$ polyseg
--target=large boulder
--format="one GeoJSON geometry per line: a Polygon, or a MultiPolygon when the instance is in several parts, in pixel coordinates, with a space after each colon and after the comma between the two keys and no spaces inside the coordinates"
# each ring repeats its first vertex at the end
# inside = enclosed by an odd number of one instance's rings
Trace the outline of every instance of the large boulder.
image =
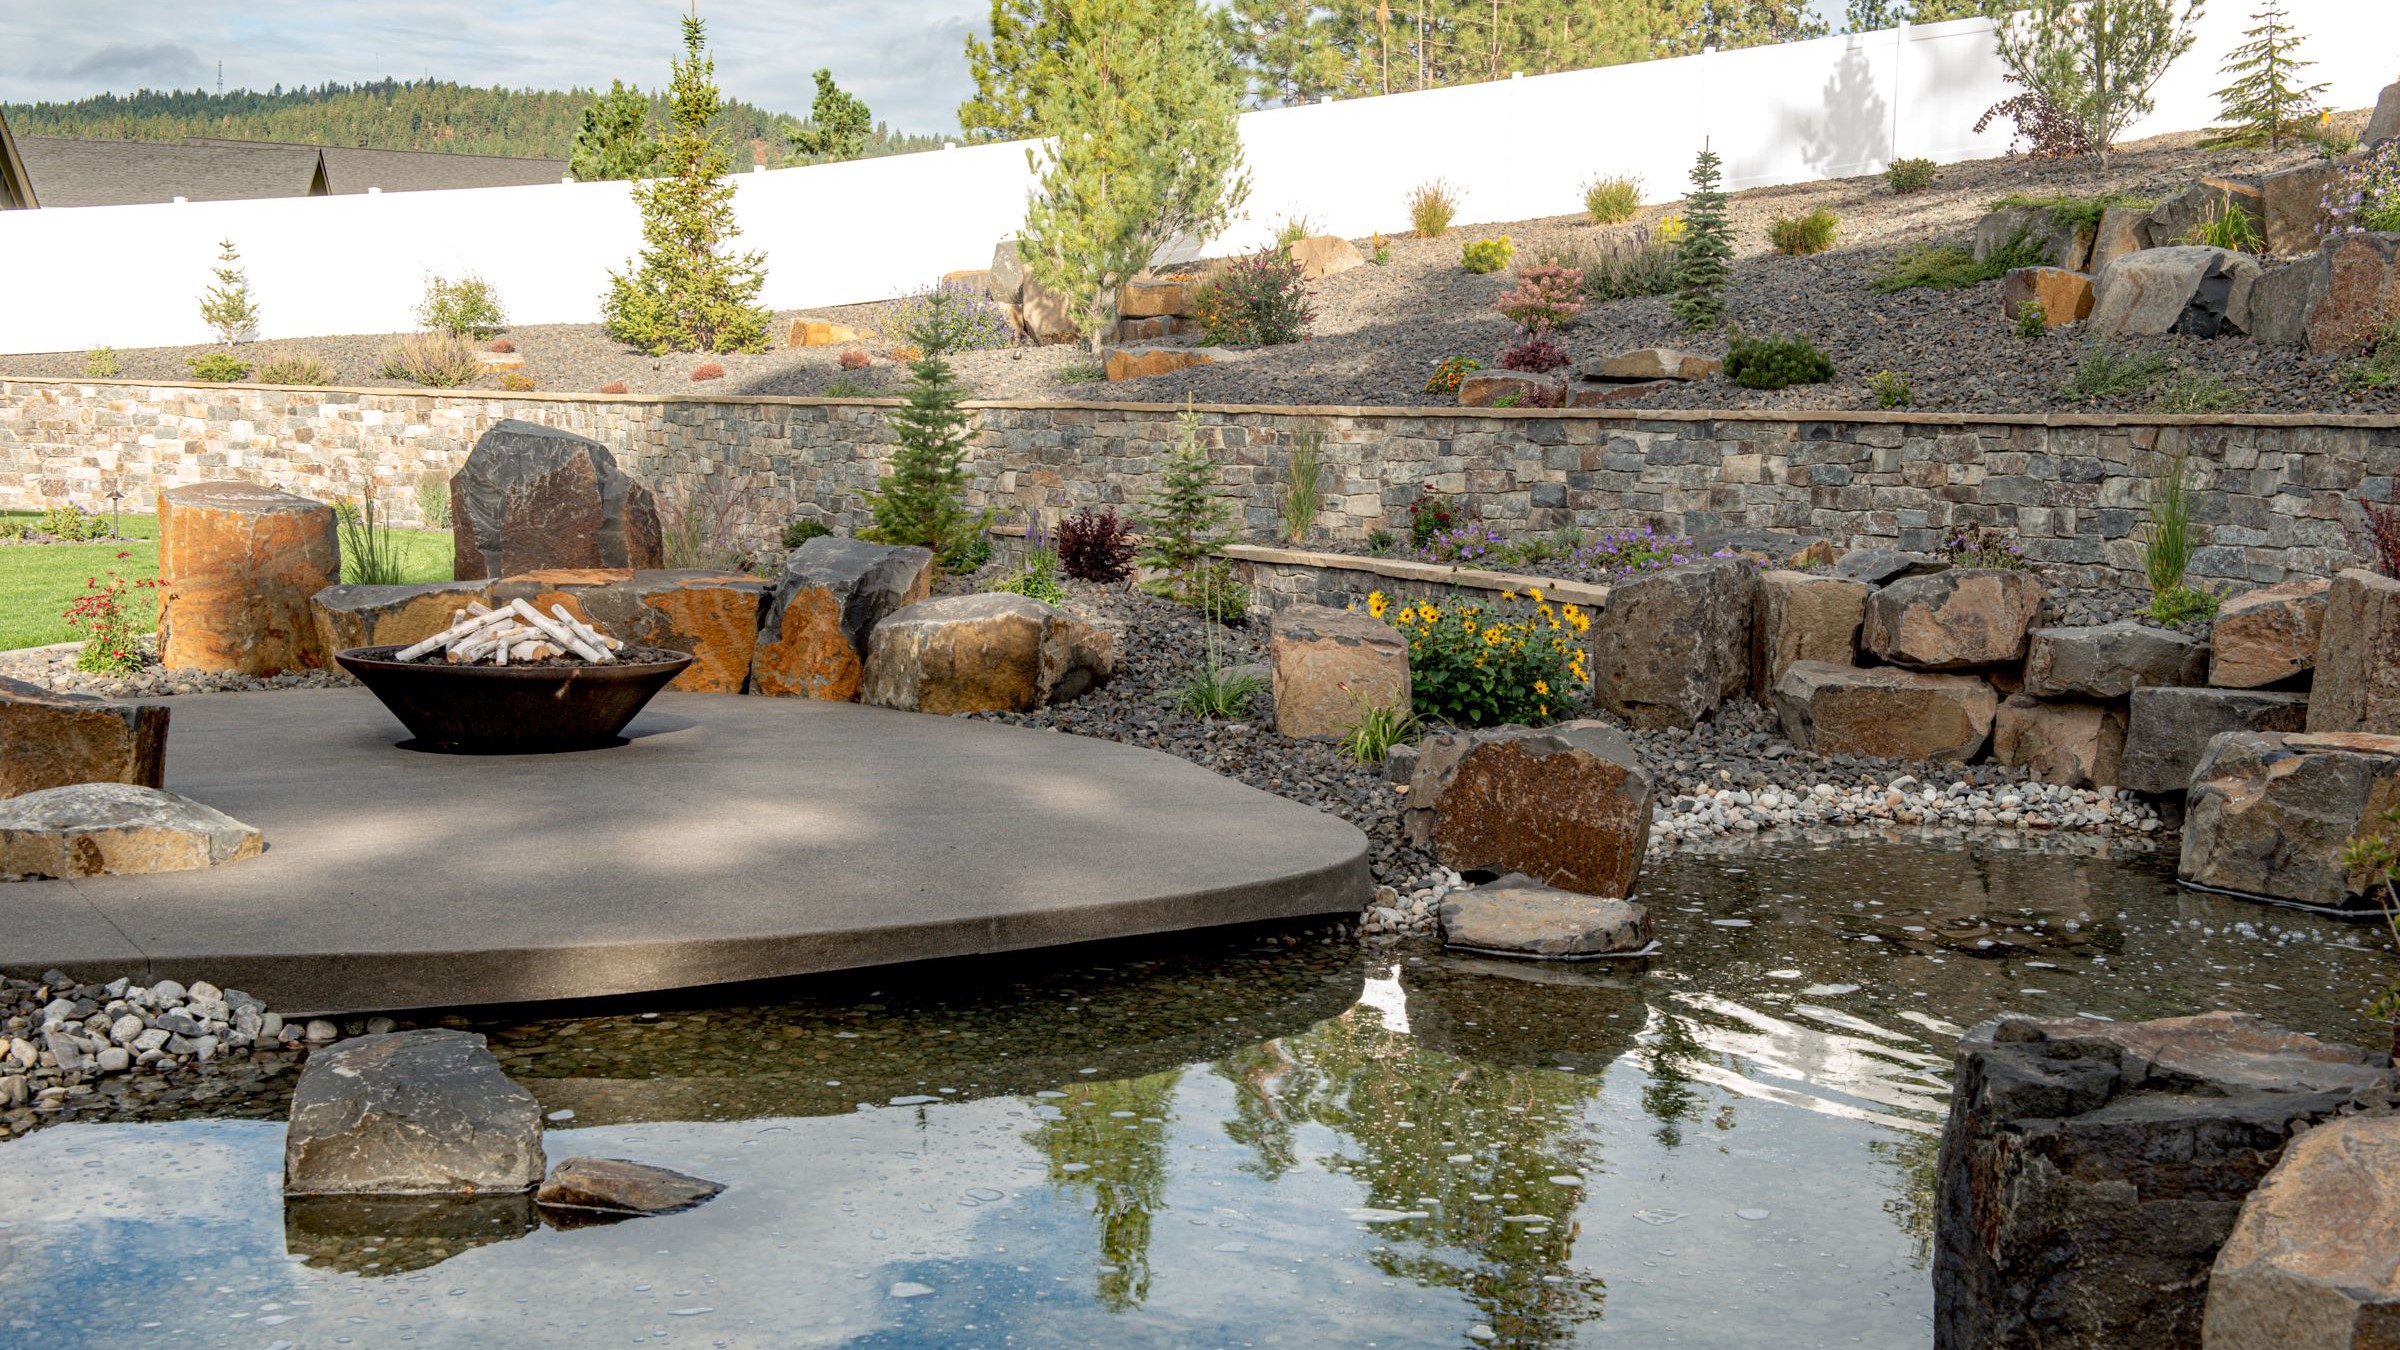
{"type": "Polygon", "coordinates": [[[2367,878],[2349,873],[2339,860],[2348,839],[2383,829],[2377,817],[2400,802],[2400,737],[2368,734],[2232,732],[2213,738],[2192,775],[2178,875],[2185,882],[2215,889],[2336,909],[2365,890],[2367,878]]]}
{"type": "Polygon", "coordinates": [[[377,645],[408,646],[451,626],[470,603],[490,604],[491,586],[480,580],[391,585],[346,584],[328,587],[311,597],[311,610],[323,646],[328,653],[377,645]]]}
{"type": "Polygon", "coordinates": [[[1021,300],[1027,276],[1027,269],[1016,238],[1001,240],[995,247],[986,274],[986,293],[992,300],[1005,305],[1016,305],[1021,300]]]}
{"type": "Polygon", "coordinates": [[[706,1202],[725,1189],[721,1184],[665,1168],[619,1159],[577,1156],[558,1162],[535,1194],[534,1201],[545,1210],[556,1209],[618,1216],[666,1214],[685,1210],[706,1202]]]}
{"type": "Polygon", "coordinates": [[[334,510],[325,504],[247,482],[222,481],[171,488],[158,495],[159,565],[159,654],[165,667],[263,676],[325,667],[329,662],[310,609],[310,597],[339,580],[340,562],[334,510]]]}
{"type": "Polygon", "coordinates": [[[2135,207],[2113,207],[2103,210],[2086,270],[2094,275],[2116,258],[2148,248],[2151,244],[2147,209],[2135,207]]]}
{"type": "Polygon", "coordinates": [[[1290,258],[1300,266],[1303,280],[1316,280],[1346,272],[1365,264],[1366,259],[1358,248],[1345,239],[1333,236],[1311,236],[1291,242],[1287,247],[1290,258]]]}
{"type": "Polygon", "coordinates": [[[2393,1345],[2400,1322],[2400,1198],[2391,1182],[2400,1175],[2400,1116],[2383,1114],[2342,1117],[2314,1126],[2293,1139],[2243,1206],[2214,1263],[2207,1290],[2203,1350],[2374,1350],[2393,1345]]]}
{"type": "Polygon", "coordinates": [[[2400,581],[2363,569],[2349,569],[2338,574],[2329,587],[2317,655],[2307,726],[2311,732],[2365,732],[2400,735],[2400,581]]]}
{"type": "Polygon", "coordinates": [[[2127,730],[2126,713],[2117,706],[2082,702],[2052,702],[2020,693],[2005,700],[1998,709],[1993,732],[1993,760],[1999,764],[2025,768],[2039,781],[2070,787],[2117,786],[2127,730]]]}
{"type": "Polygon", "coordinates": [[[2263,232],[2264,203],[2262,190],[2256,179],[2241,177],[2205,176],[2189,189],[2161,201],[2148,215],[2148,234],[2156,248],[2185,246],[2199,227],[2228,212],[2242,212],[2263,232]]]}
{"type": "Polygon", "coordinates": [[[626,477],[607,448],[585,436],[510,418],[495,424],[478,439],[465,465],[450,481],[454,535],[454,576],[463,581],[552,569],[633,569],[662,567],[664,561],[657,504],[650,490],[626,477]]]}
{"type": "Polygon", "coordinates": [[[1077,697],[1111,678],[1115,665],[1114,636],[1042,602],[1010,593],[986,593],[927,599],[892,612],[873,628],[860,696],[861,701],[878,706],[943,715],[979,711],[1027,711],[1077,697]]]}
{"type": "Polygon", "coordinates": [[[1368,614],[1309,604],[1293,604],[1275,613],[1270,626],[1271,679],[1277,731],[1299,739],[1339,739],[1349,734],[1367,709],[1381,707],[1406,715],[1411,705],[1408,640],[1390,625],[1368,614]]]}
{"type": "Polygon", "coordinates": [[[166,705],[117,702],[82,694],[62,693],[0,676],[0,799],[80,783],[111,782],[156,788],[161,785],[170,713],[166,705]]]}
{"type": "Polygon", "coordinates": [[[2183,795],[2191,785],[2192,775],[2215,736],[2232,731],[2300,732],[2305,728],[2308,705],[2307,695],[2207,688],[2144,687],[2130,694],[2126,743],[2120,767],[2119,785],[2143,793],[2183,795]]]}
{"type": "Polygon", "coordinates": [[[2049,265],[2071,270],[2082,270],[2088,263],[2095,235],[2090,227],[2060,222],[2047,207],[2020,208],[2012,207],[1992,211],[1979,218],[1973,238],[1973,257],[1980,263],[2021,234],[2040,246],[2049,265]]]}
{"type": "Polygon", "coordinates": [[[1934,1269],[1935,1345],[1956,1350],[2111,1350],[2198,1345],[2211,1268],[2246,1199],[2284,1151],[2287,1134],[2390,1086],[2392,1074],[2383,1057],[2320,1042],[2245,1014],[2215,1012],[2143,1024],[2010,1017],[1975,1027],[1960,1041],[1937,1166],[1934,1269]]]}
{"type": "Polygon", "coordinates": [[[1117,312],[1120,318],[1138,318],[1191,315],[1202,282],[1197,276],[1185,274],[1137,278],[1126,283],[1119,290],[1117,312]]]}
{"type": "Polygon", "coordinates": [[[1866,602],[1872,588],[1868,583],[1820,573],[1772,570],[1759,574],[1750,651],[1750,688],[1753,696],[1765,703],[1788,666],[1802,660],[1846,667],[1854,662],[1866,602]]]}
{"type": "Polygon", "coordinates": [[[1689,381],[1707,378],[1722,373],[1722,359],[1674,348],[1649,347],[1627,350],[1587,360],[1578,368],[1585,379],[1625,382],[1689,381]]]}
{"type": "Polygon", "coordinates": [[[2216,687],[2246,689],[2273,685],[2314,670],[2323,630],[2331,581],[2312,577],[2246,592],[2225,602],[2212,624],[2209,684],[2216,687]]]}
{"type": "Polygon", "coordinates": [[[554,604],[604,632],[629,643],[690,652],[696,659],[668,687],[687,692],[741,693],[747,684],[762,615],[769,598],[769,584],[753,576],[700,569],[553,569],[505,578],[491,584],[493,602],[504,605],[522,598],[546,615],[554,604]]]}
{"type": "Polygon", "coordinates": [[[2004,314],[2012,320],[2021,319],[2029,307],[2039,306],[2046,327],[2061,327],[2084,321],[2095,307],[2094,278],[2088,273],[2056,267],[2030,267],[2011,270],[2003,276],[2001,294],[2004,314]]]}
{"type": "Polygon", "coordinates": [[[507,1077],[479,1034],[453,1030],[419,1030],[361,1036],[312,1052],[294,1089],[285,1144],[284,1188],[286,1195],[522,1193],[540,1185],[544,1175],[541,1109],[532,1095],[507,1077]]]}
{"type": "Polygon", "coordinates": [[[2305,345],[2316,354],[2355,352],[2393,314],[2400,311],[2400,234],[2357,232],[2328,237],[2314,254],[2265,275],[2254,289],[2251,333],[2262,342],[2305,345]]]}
{"type": "Polygon", "coordinates": [[[1632,894],[1648,842],[1652,816],[1653,780],[1624,735],[1599,721],[1576,721],[1539,729],[1511,727],[1431,736],[1422,742],[1402,822],[1407,839],[1454,869],[1523,873],[1539,882],[1589,895],[1620,898],[1632,894]]]}
{"type": "Polygon", "coordinates": [[[1078,341],[1083,337],[1074,305],[1066,295],[1044,285],[1028,273],[1023,277],[1021,298],[1018,305],[1019,326],[1027,337],[1039,344],[1050,345],[1078,341]]]}
{"type": "Polygon", "coordinates": [[[1786,738],[1802,749],[1824,756],[1849,755],[1910,760],[1968,761],[1982,749],[1996,716],[1997,696],[1991,684],[1972,676],[1929,674],[1887,667],[1854,669],[1805,660],[1788,666],[1774,689],[1774,700],[1786,738]]]}
{"type": "Polygon", "coordinates": [[[2257,260],[2246,254],[2209,246],[2180,245],[2141,251],[2112,260],[2097,276],[2089,330],[2095,337],[2158,336],[2173,333],[2213,338],[2226,331],[2249,332],[2251,320],[2251,292],[2263,270],[2257,260]]]}
{"type": "Polygon", "coordinates": [[[753,693],[846,702],[858,697],[873,629],[889,613],[929,598],[935,569],[933,552],[920,547],[876,544],[835,535],[812,539],[787,556],[759,631],[751,672],[753,693]]]}
{"type": "Polygon", "coordinates": [[[1111,382],[1144,378],[1215,363],[1229,354],[1226,349],[1203,346],[1157,345],[1122,345],[1105,348],[1103,352],[1103,371],[1105,379],[1111,382]]]}
{"type": "Polygon", "coordinates": [[[151,874],[195,870],[257,856],[262,846],[260,831],[199,802],[152,787],[99,782],[44,789],[0,801],[0,880],[151,874]]]}
{"type": "Polygon", "coordinates": [[[1751,668],[1749,648],[1758,583],[1754,569],[1745,559],[1725,558],[1663,569],[1613,583],[1606,604],[1592,616],[1589,632],[1593,702],[1639,729],[1690,727],[1746,688],[1751,668]]]}
{"type": "Polygon", "coordinates": [[[2202,684],[2207,673],[2210,651],[2206,643],[2184,634],[2124,620],[2103,625],[2035,629],[2030,631],[2023,677],[2024,692],[2043,698],[2122,698],[2138,687],[2165,685],[2182,686],[2202,684]]]}
{"type": "Polygon", "coordinates": [[[1535,407],[1558,406],[1565,387],[1559,379],[1532,372],[1493,368],[1470,371],[1461,378],[1457,396],[1461,407],[1535,407]]]}
{"type": "Polygon", "coordinates": [[[2362,146],[2370,147],[2400,137],[2400,82],[2387,86],[2381,91],[2361,139],[2362,146]]]}
{"type": "Polygon", "coordinates": [[[1519,873],[1510,873],[1484,885],[1449,892],[1439,914],[1445,944],[1476,951],[1537,959],[1568,960],[1643,952],[1652,942],[1651,918],[1645,906],[1627,899],[1594,896],[1544,885],[1519,873]]]}
{"type": "Polygon", "coordinates": [[[1879,589],[1867,601],[1861,644],[1883,661],[1920,670],[1953,670],[2012,663],[2024,659],[2031,625],[2040,608],[2044,588],[2031,572],[2012,569],[1954,568],[1928,575],[1905,577],[1879,589]]]}
{"type": "Polygon", "coordinates": [[[2266,254],[2290,256],[2316,251],[2321,241],[2321,232],[2329,220],[2325,207],[2326,195],[2340,169],[2333,161],[2316,161],[2264,176],[2260,183],[2260,213],[2266,254]]]}

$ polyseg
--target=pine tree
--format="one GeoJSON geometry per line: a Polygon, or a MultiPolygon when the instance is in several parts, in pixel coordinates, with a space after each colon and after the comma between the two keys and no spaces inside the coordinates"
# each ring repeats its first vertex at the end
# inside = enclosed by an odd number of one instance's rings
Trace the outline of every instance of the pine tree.
{"type": "Polygon", "coordinates": [[[589,182],[640,179],[649,175],[661,151],[648,129],[649,99],[638,90],[613,80],[609,93],[597,96],[583,111],[570,156],[570,174],[579,181],[589,182]]]}
{"type": "Polygon", "coordinates": [[[1079,36],[1051,86],[1034,90],[1034,116],[1054,138],[1027,151],[1038,181],[1018,245],[1033,280],[1066,298],[1095,352],[1115,324],[1118,289],[1147,268],[1159,250],[1177,237],[1210,238],[1219,232],[1247,195],[1237,123],[1241,82],[1215,25],[1197,0],[1048,0],[1051,8],[1072,15],[1065,27],[1079,36]]]}
{"type": "Polygon", "coordinates": [[[602,307],[609,336],[656,354],[677,351],[763,351],[772,313],[754,303],[764,283],[763,254],[726,251],[739,230],[734,220],[730,157],[721,136],[711,126],[722,106],[699,17],[688,14],[683,21],[684,57],[674,63],[671,90],[671,127],[660,148],[659,176],[636,185],[632,195],[642,214],[644,246],[631,276],[614,273],[602,307]]]}
{"type": "Polygon", "coordinates": [[[1896,28],[1904,23],[1927,24],[1956,19],[1976,17],[1982,13],[1981,0],[1914,0],[1913,4],[1908,0],[1849,0],[1846,15],[1845,31],[1862,32],[1896,28]]]}
{"type": "Polygon", "coordinates": [[[2266,145],[2271,149],[2279,148],[2283,139],[2317,111],[2317,97],[2329,87],[2325,82],[2301,87],[2295,83],[2298,72],[2316,63],[2297,57],[2299,41],[2280,0],[2266,0],[2254,14],[2244,42],[2230,53],[2221,71],[2235,80],[2219,92],[2222,123],[2209,145],[2266,145]]]}
{"type": "Polygon", "coordinates": [[[1039,120],[1036,106],[1043,91],[1056,85],[1063,71],[1066,52],[1076,39],[1079,6],[1059,0],[992,0],[988,43],[969,33],[964,48],[976,91],[959,109],[960,128],[971,142],[1029,139],[1048,133],[1039,120]]]}
{"type": "Polygon", "coordinates": [[[1983,0],[1985,14],[1995,22],[1995,39],[2003,67],[2022,86],[2079,127],[2106,167],[2110,145],[2134,122],[2154,107],[2150,92],[2167,68],[2191,47],[2202,0],[1983,0]]]}
{"type": "Polygon", "coordinates": [[[814,74],[816,93],[808,123],[792,129],[787,135],[794,150],[816,164],[861,158],[875,126],[867,104],[836,85],[828,69],[818,69],[814,74]]]}
{"type": "Polygon", "coordinates": [[[1806,0],[1706,0],[1699,21],[1699,42],[1722,50],[1797,41],[1826,35],[1830,27],[1825,21],[1814,17],[1806,0]]]}
{"type": "Polygon", "coordinates": [[[1145,546],[1138,560],[1144,567],[1171,574],[1170,589],[1177,586],[1214,551],[1232,541],[1227,528],[1233,508],[1215,489],[1217,470],[1201,439],[1200,420],[1188,403],[1178,418],[1179,442],[1164,458],[1160,484],[1144,503],[1145,546]]]}
{"type": "Polygon", "coordinates": [[[232,240],[223,240],[214,270],[215,283],[206,290],[200,300],[200,312],[203,319],[227,346],[249,340],[256,332],[260,315],[232,240]]]}
{"type": "Polygon", "coordinates": [[[1732,249],[1726,195],[1721,189],[1721,160],[1710,148],[1702,149],[1690,176],[1693,188],[1685,204],[1685,235],[1676,247],[1674,274],[1676,292],[1669,308],[1688,330],[1718,328],[1725,321],[1726,307],[1721,292],[1729,278],[1732,249]]]}
{"type": "Polygon", "coordinates": [[[969,478],[963,462],[972,437],[972,415],[961,406],[968,394],[942,355],[928,352],[912,363],[903,406],[887,415],[900,447],[892,454],[892,472],[865,495],[876,523],[871,533],[878,542],[926,547],[941,559],[989,525],[990,512],[971,513],[963,497],[969,478]]]}
{"type": "Polygon", "coordinates": [[[1265,105],[1291,105],[1312,102],[1322,96],[1342,92],[1350,82],[1349,56],[1334,44],[1334,31],[1313,0],[1233,0],[1225,12],[1231,52],[1250,77],[1252,100],[1265,105]]]}

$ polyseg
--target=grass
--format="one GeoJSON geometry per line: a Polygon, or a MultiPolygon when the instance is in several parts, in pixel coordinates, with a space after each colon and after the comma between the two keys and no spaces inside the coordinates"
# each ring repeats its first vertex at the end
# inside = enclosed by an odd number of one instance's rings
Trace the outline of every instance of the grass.
{"type": "MultiPolygon", "coordinates": [[[[62,612],[85,592],[87,581],[104,580],[112,568],[132,580],[156,577],[158,564],[155,516],[129,515],[123,518],[124,539],[45,545],[0,545],[0,650],[80,640],[81,634],[63,621],[62,612]]],[[[447,580],[453,576],[453,551],[449,531],[393,531],[405,580],[413,582],[447,580]]],[[[40,513],[5,510],[0,519],[33,523],[40,513]]],[[[153,593],[143,591],[139,603],[149,604],[153,593]]]]}
{"type": "Polygon", "coordinates": [[[1788,256],[1809,256],[1827,251],[1835,242],[1838,226],[1838,216],[1820,206],[1799,217],[1779,217],[1770,222],[1769,237],[1774,250],[1788,256]]]}
{"type": "Polygon", "coordinates": [[[1884,272],[1871,282],[1872,289],[1886,294],[1913,288],[1960,289],[1996,280],[2017,268],[2047,265],[2052,260],[2046,250],[2023,230],[1978,263],[1969,249],[1956,245],[1926,246],[1901,252],[1884,272]]]}
{"type": "Polygon", "coordinates": [[[2157,204],[2154,200],[2116,194],[2087,197],[2073,197],[2058,195],[2037,196],[2019,193],[2000,198],[1989,205],[1992,211],[2018,209],[2047,211],[2054,226],[2062,229],[2085,230],[2095,229],[2106,210],[2118,208],[2154,209],[2157,204]]]}
{"type": "Polygon", "coordinates": [[[2130,352],[2100,339],[2088,345],[2074,376],[2057,390],[2057,396],[2067,403],[2087,403],[2123,394],[2152,392],[2177,371],[2171,359],[2157,352],[2130,352]]]}
{"type": "Polygon", "coordinates": [[[1599,225],[1613,225],[1632,219],[1638,212],[1641,204],[1639,179],[1631,178],[1598,179],[1585,187],[1584,202],[1587,215],[1592,222],[1599,225]]]}

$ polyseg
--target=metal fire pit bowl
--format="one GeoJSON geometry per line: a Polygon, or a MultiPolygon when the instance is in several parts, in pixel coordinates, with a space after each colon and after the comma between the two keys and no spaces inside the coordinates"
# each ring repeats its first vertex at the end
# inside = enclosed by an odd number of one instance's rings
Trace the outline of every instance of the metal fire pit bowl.
{"type": "Polygon", "coordinates": [[[334,659],[372,692],[415,737],[404,748],[452,754],[530,754],[586,750],[622,744],[619,733],[657,693],[694,661],[690,653],[668,652],[672,659],[599,665],[545,665],[503,666],[402,662],[388,659],[401,648],[388,645],[342,650],[334,659]]]}

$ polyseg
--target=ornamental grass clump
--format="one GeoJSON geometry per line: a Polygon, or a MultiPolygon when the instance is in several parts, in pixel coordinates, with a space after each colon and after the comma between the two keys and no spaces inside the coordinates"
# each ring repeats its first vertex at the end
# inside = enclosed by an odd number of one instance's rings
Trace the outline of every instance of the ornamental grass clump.
{"type": "Polygon", "coordinates": [[[1640,181],[1636,178],[1619,177],[1595,180],[1584,188],[1584,202],[1587,215],[1596,225],[1612,225],[1631,219],[1640,209],[1640,181]]]}
{"type": "Polygon", "coordinates": [[[1416,740],[1420,724],[1414,712],[1386,704],[1367,704],[1362,697],[1359,701],[1359,716],[1341,743],[1343,750],[1355,761],[1365,764],[1383,764],[1394,746],[1416,740]]]}
{"type": "Polygon", "coordinates": [[[2153,619],[2169,628],[2213,617],[2222,601],[2217,595],[2189,584],[2186,576],[2197,541],[2192,511],[2193,485],[2187,453],[2165,456],[2158,472],[2151,477],[2145,508],[2143,565],[2153,595],[2147,611],[2153,619]]]}
{"type": "Polygon", "coordinates": [[[1542,260],[1580,272],[1585,300],[1593,302],[1669,294],[1675,289],[1676,242],[1662,229],[1639,225],[1593,241],[1579,240],[1545,254],[1542,260]]]}
{"type": "Polygon", "coordinates": [[[1323,431],[1308,429],[1297,434],[1286,457],[1284,490],[1278,505],[1279,522],[1284,542],[1296,546],[1303,542],[1322,508],[1326,479],[1331,467],[1323,452],[1324,436],[1323,431]]]}
{"type": "Polygon", "coordinates": [[[395,530],[379,513],[371,483],[363,484],[357,497],[336,502],[335,509],[342,581],[346,584],[373,585],[394,585],[406,582],[406,556],[395,530]]]}
{"type": "Polygon", "coordinates": [[[1828,251],[1835,241],[1839,218],[1832,212],[1820,207],[1798,217],[1778,217],[1769,224],[1769,241],[1777,252],[1790,256],[1808,256],[1828,251]]]}
{"type": "Polygon", "coordinates": [[[478,375],[482,368],[476,353],[466,340],[454,334],[430,331],[405,336],[385,350],[379,370],[381,376],[388,379],[399,379],[427,387],[453,387],[467,383],[478,375]]]}
{"type": "Polygon", "coordinates": [[[1511,724],[1542,726],[1579,703],[1589,683],[1584,643],[1591,619],[1575,604],[1554,604],[1533,588],[1527,602],[1508,592],[1497,605],[1454,596],[1444,601],[1416,600],[1395,604],[1378,590],[1368,597],[1368,612],[1398,628],[1409,643],[1412,702],[1419,716],[1469,728],[1511,724]]]}
{"type": "Polygon", "coordinates": [[[1458,211],[1457,193],[1444,181],[1438,179],[1413,189],[1405,203],[1414,232],[1421,238],[1435,238],[1445,234],[1458,211]]]}

